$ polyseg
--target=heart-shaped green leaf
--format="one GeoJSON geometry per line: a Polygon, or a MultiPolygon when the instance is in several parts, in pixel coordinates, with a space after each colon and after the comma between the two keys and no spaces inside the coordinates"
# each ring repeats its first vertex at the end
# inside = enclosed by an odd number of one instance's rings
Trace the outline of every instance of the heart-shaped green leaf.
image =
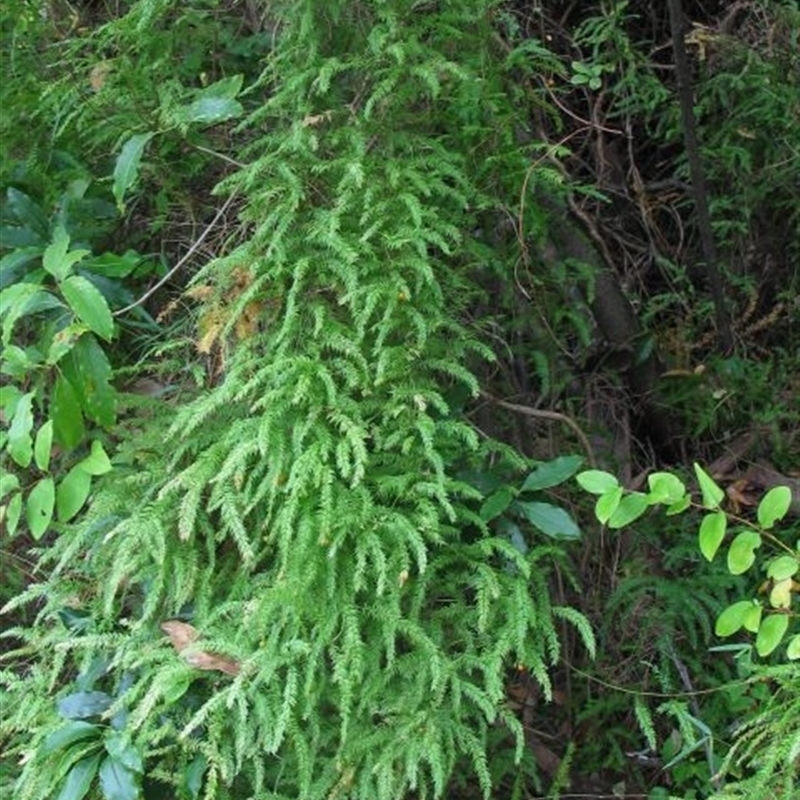
{"type": "Polygon", "coordinates": [[[788,511],[791,504],[792,494],[789,486],[776,486],[769,490],[760,502],[757,511],[757,516],[759,523],[763,528],[768,529],[772,528],[774,524],[785,516],[788,511]]]}
{"type": "Polygon", "coordinates": [[[762,542],[760,534],[754,531],[742,531],[735,537],[730,546],[727,560],[728,568],[731,574],[738,575],[743,573],[751,567],[755,560],[755,550],[760,546],[762,542]]]}

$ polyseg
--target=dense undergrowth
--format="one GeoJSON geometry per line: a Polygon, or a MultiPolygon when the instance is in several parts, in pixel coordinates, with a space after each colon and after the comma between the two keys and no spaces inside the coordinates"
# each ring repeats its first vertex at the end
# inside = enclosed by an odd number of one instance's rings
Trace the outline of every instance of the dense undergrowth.
{"type": "Polygon", "coordinates": [[[800,163],[796,3],[685,4],[697,126],[731,330],[714,329],[710,276],[694,215],[698,196],[684,146],[666,12],[638,2],[529,6],[497,2],[139,2],[77,5],[13,0],[0,9],[3,44],[0,305],[3,343],[1,495],[4,617],[0,789],[18,798],[330,798],[630,796],[764,800],[795,797],[800,745],[797,625],[800,237],[796,192],[800,163]],[[688,475],[702,461],[694,511],[675,474],[688,475]],[[601,497],[594,508],[571,478],[584,466],[583,486],[601,497]],[[675,516],[644,514],[646,504],[668,502],[675,516]],[[728,562],[710,561],[725,536],[728,562]]]}

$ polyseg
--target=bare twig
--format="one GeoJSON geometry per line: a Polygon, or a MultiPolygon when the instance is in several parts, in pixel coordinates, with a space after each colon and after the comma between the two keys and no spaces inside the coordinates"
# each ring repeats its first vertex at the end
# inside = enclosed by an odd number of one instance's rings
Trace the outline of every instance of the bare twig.
{"type": "Polygon", "coordinates": [[[160,280],[135,301],[127,306],[114,312],[114,316],[120,316],[145,302],[150,297],[159,289],[167,283],[177,272],[189,260],[209,234],[216,226],[231,204],[235,196],[235,192],[228,197],[213,219],[187,251],[184,255],[160,280]]]}
{"type": "Polygon", "coordinates": [[[596,460],[590,442],[578,424],[569,416],[559,412],[533,408],[529,406],[504,401],[494,397],[485,391],[481,391],[482,396],[501,407],[530,417],[560,422],[571,428],[578,438],[587,455],[588,461],[592,467],[596,466],[596,460]]]}

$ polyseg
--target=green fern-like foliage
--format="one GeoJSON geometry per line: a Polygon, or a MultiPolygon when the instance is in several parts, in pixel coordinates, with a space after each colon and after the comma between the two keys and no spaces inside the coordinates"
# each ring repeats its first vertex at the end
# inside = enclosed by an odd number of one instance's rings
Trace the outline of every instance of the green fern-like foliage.
{"type": "Polygon", "coordinates": [[[521,755],[522,727],[504,708],[503,670],[521,663],[549,690],[547,668],[559,655],[554,618],[573,622],[591,645],[589,626],[572,610],[551,607],[546,575],[560,551],[542,544],[523,555],[505,539],[493,536],[477,514],[481,495],[457,477],[457,465],[482,463],[478,436],[446,403],[449,388],[479,389],[469,365],[491,354],[460,320],[473,292],[470,275],[481,268],[475,232],[493,201],[481,149],[491,137],[499,94],[496,78],[484,74],[491,46],[491,2],[306,2],[287,3],[276,50],[254,93],[263,93],[263,105],[248,122],[248,165],[221,188],[247,197],[248,242],[198,275],[197,283],[245,287],[225,305],[224,376],[213,390],[163,416],[158,445],[143,445],[98,493],[85,522],[68,530],[44,556],[52,577],[17,602],[40,600],[43,609],[36,627],[14,632],[34,658],[29,677],[4,681],[13,701],[3,731],[34,730],[21,749],[32,754],[18,784],[19,800],[50,798],[65,773],[44,741],[60,726],[52,701],[74,677],[117,698],[108,713],[144,757],[148,781],[187,797],[215,798],[389,798],[443,796],[456,764],[469,763],[486,797],[492,790],[485,743],[491,729],[504,726],[521,755]],[[170,618],[191,623],[201,636],[187,664],[159,627],[170,618]],[[198,656],[223,656],[236,670],[196,670],[198,656]]]}
{"type": "Polygon", "coordinates": [[[770,694],[760,710],[737,726],[734,732],[734,744],[725,761],[725,768],[742,776],[740,780],[733,780],[721,791],[713,796],[714,800],[794,800],[800,790],[800,730],[797,723],[800,718],[800,672],[794,663],[775,667],[759,667],[753,677],[770,687],[770,694]]]}

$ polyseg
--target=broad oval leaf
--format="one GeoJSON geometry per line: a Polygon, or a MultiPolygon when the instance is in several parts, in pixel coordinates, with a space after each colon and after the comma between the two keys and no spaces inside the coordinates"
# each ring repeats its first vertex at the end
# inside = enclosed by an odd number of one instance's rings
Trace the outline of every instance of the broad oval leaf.
{"type": "Polygon", "coordinates": [[[16,493],[11,498],[6,506],[5,517],[5,525],[8,536],[13,536],[16,532],[22,512],[22,493],[16,493]]]}
{"type": "Polygon", "coordinates": [[[184,775],[184,781],[186,789],[192,799],[195,800],[199,797],[202,787],[203,777],[207,767],[206,757],[199,753],[188,766],[184,775]]]}
{"type": "Polygon", "coordinates": [[[588,470],[578,474],[576,477],[578,484],[586,491],[592,494],[601,495],[612,489],[617,487],[619,483],[616,477],[610,473],[599,470],[588,470]]]}
{"type": "Polygon", "coordinates": [[[77,741],[100,736],[102,731],[98,725],[80,720],[72,720],[62,727],[47,736],[38,751],[42,755],[48,755],[65,748],[77,741]]]}
{"type": "Polygon", "coordinates": [[[700,486],[702,495],[702,503],[705,508],[712,510],[718,508],[724,496],[724,492],[716,483],[702,468],[699,464],[694,463],[694,470],[700,486]]]}
{"type": "Polygon", "coordinates": [[[55,277],[58,282],[63,281],[71,272],[74,265],[91,252],[83,249],[68,251],[70,239],[64,228],[60,225],[54,232],[52,241],[43,254],[43,266],[46,271],[55,277]]]}
{"type": "Polygon", "coordinates": [[[126,193],[135,183],[138,177],[140,163],[146,145],[155,134],[152,132],[132,135],[124,144],[115,165],[114,173],[113,194],[120,212],[125,212],[124,197],[126,193]]]}
{"type": "Polygon", "coordinates": [[[724,512],[719,511],[705,515],[702,521],[699,530],[699,544],[700,550],[703,555],[709,562],[712,561],[725,536],[727,525],[727,518],[724,512]]]}
{"type": "Polygon", "coordinates": [[[761,622],[756,639],[756,649],[759,655],[764,657],[770,654],[779,645],[781,640],[788,629],[789,621],[789,615],[777,613],[766,616],[761,622]]]}
{"type": "Polygon", "coordinates": [[[141,755],[138,749],[132,745],[128,738],[118,732],[105,736],[104,743],[105,749],[110,756],[120,762],[123,766],[132,771],[139,774],[143,773],[143,763],[141,755]]]}
{"type": "Polygon", "coordinates": [[[8,472],[3,472],[0,476],[0,500],[10,493],[19,489],[20,485],[19,478],[15,474],[8,472]]]}
{"type": "Polygon", "coordinates": [[[0,292],[0,316],[3,320],[2,329],[2,343],[6,348],[10,344],[14,327],[18,319],[26,315],[31,300],[39,294],[45,294],[37,283],[16,283],[0,292]]]}
{"type": "Polygon", "coordinates": [[[30,465],[33,455],[33,441],[31,435],[34,421],[32,407],[34,393],[30,392],[20,397],[16,405],[15,413],[8,430],[7,452],[20,467],[26,468],[30,465]]]}
{"type": "Polygon", "coordinates": [[[518,512],[541,532],[555,539],[566,540],[572,540],[579,539],[581,535],[580,529],[569,514],[563,509],[548,503],[534,502],[516,502],[513,507],[518,512]]]}
{"type": "Polygon", "coordinates": [[[46,477],[38,482],[29,493],[26,504],[26,516],[28,527],[32,537],[37,540],[41,538],[48,528],[52,520],[55,501],[55,489],[53,477],[46,477]]]}
{"type": "Polygon", "coordinates": [[[644,514],[650,506],[646,495],[639,493],[633,493],[623,497],[618,506],[608,521],[608,527],[612,529],[618,529],[627,526],[644,514]]]}
{"type": "Polygon", "coordinates": [[[85,432],[83,417],[78,397],[71,383],[63,375],[59,375],[56,381],[51,399],[50,413],[54,426],[54,438],[67,450],[73,450],[83,439],[85,432]]]}
{"type": "Polygon", "coordinates": [[[562,456],[548,462],[538,465],[528,476],[521,487],[521,491],[537,491],[561,484],[575,473],[584,460],[581,456],[575,455],[562,456]]]}
{"type": "Polygon", "coordinates": [[[78,513],[85,503],[91,490],[91,475],[82,469],[80,465],[75,465],[65,476],[57,487],[56,496],[56,508],[59,521],[66,522],[70,520],[78,513]]]}
{"type": "Polygon", "coordinates": [[[102,755],[98,754],[81,759],[69,771],[59,794],[57,800],[82,800],[89,791],[97,773],[102,755]]]}
{"type": "Polygon", "coordinates": [[[53,424],[52,420],[48,420],[38,429],[34,445],[34,460],[38,468],[43,472],[47,472],[49,468],[53,435],[53,424]]]}
{"type": "Polygon", "coordinates": [[[507,486],[503,486],[495,492],[488,496],[482,505],[479,513],[480,517],[484,522],[488,522],[496,518],[506,510],[512,501],[515,494],[512,488],[507,486]]]}
{"type": "Polygon", "coordinates": [[[795,634],[789,641],[786,652],[788,660],[796,660],[800,659],[800,634],[795,634]]]}
{"type": "Polygon", "coordinates": [[[718,617],[715,624],[715,635],[722,637],[727,637],[738,631],[744,626],[746,617],[754,606],[753,602],[749,600],[742,600],[730,605],[721,612],[718,617]]]}
{"type": "Polygon", "coordinates": [[[776,522],[782,519],[788,511],[791,504],[792,494],[789,486],[776,486],[769,490],[760,502],[757,511],[757,516],[759,523],[763,528],[768,529],[772,528],[776,522]]]}
{"type": "Polygon", "coordinates": [[[75,390],[75,394],[85,415],[98,424],[107,428],[114,424],[116,413],[116,393],[110,382],[112,370],[106,354],[93,335],[88,332],[79,338],[74,347],[62,360],[62,372],[75,390]]]}
{"type": "Polygon", "coordinates": [[[47,216],[40,206],[26,194],[13,187],[9,187],[6,193],[8,204],[18,222],[26,227],[38,236],[42,240],[46,241],[50,234],[50,223],[47,216]]]}
{"type": "Polygon", "coordinates": [[[741,531],[734,539],[731,544],[728,552],[727,563],[729,572],[734,575],[738,575],[743,573],[751,567],[755,560],[755,550],[760,546],[762,541],[760,534],[754,531],[741,531]]]}
{"type": "Polygon", "coordinates": [[[211,125],[243,115],[244,109],[242,105],[238,100],[226,97],[202,97],[178,110],[178,117],[183,124],[198,124],[211,125]]]}
{"type": "Polygon", "coordinates": [[[745,614],[743,620],[743,627],[748,631],[752,633],[757,633],[760,625],[763,612],[763,606],[758,603],[752,603],[750,609],[745,614]]]}
{"type": "Polygon", "coordinates": [[[71,694],[59,699],[56,704],[60,715],[67,719],[81,719],[100,715],[112,705],[112,698],[104,692],[94,691],[85,691],[71,694]]]}
{"type": "Polygon", "coordinates": [[[106,341],[110,341],[114,332],[114,324],[111,312],[106,300],[100,292],[89,280],[78,274],[67,278],[59,285],[64,296],[75,315],[95,333],[106,341]]]}

